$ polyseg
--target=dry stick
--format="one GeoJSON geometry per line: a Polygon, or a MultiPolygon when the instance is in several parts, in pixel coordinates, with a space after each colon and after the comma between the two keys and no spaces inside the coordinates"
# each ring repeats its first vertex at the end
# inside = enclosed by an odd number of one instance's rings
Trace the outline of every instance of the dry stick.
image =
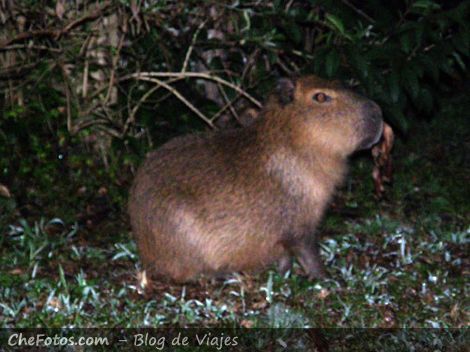
{"type": "Polygon", "coordinates": [[[3,69],[0,69],[0,81],[2,80],[6,80],[15,79],[15,77],[19,77],[17,79],[21,78],[31,70],[33,69],[41,63],[44,61],[39,60],[30,64],[18,65],[14,66],[10,65],[11,66],[7,66],[3,69]]]}
{"type": "Polygon", "coordinates": [[[94,11],[70,23],[61,29],[57,29],[39,30],[27,32],[23,32],[17,35],[16,37],[9,39],[0,42],[0,48],[3,48],[11,44],[21,41],[31,39],[37,37],[52,37],[57,40],[63,35],[65,34],[75,27],[80,25],[87,21],[94,20],[102,15],[104,11],[108,9],[113,3],[112,1],[105,1],[103,5],[94,11]]]}
{"type": "Polygon", "coordinates": [[[221,78],[207,73],[199,72],[139,72],[141,73],[136,73],[123,77],[123,79],[132,78],[140,79],[150,77],[167,77],[198,78],[202,79],[211,80],[220,83],[233,89],[239,93],[244,96],[260,109],[263,105],[256,99],[249,94],[238,86],[225,80],[221,78]]]}
{"type": "MultiPolygon", "coordinates": [[[[103,87],[100,87],[95,90],[90,96],[90,98],[95,98],[105,90],[107,89],[107,86],[103,87]]],[[[119,77],[114,81],[119,82],[126,81],[130,79],[131,78],[136,78],[131,75],[125,75],[120,77],[119,77]]],[[[184,76],[180,76],[182,77],[177,77],[173,79],[166,81],[169,82],[175,82],[181,80],[185,78],[184,76]]]]}
{"type": "MultiPolygon", "coordinates": [[[[223,97],[227,107],[227,104],[230,111],[236,120],[240,123],[240,118],[233,106],[233,103],[236,101],[231,102],[220,83],[218,83],[217,86],[223,97]]],[[[211,120],[214,121],[215,121],[215,117],[213,116],[211,120]]]]}
{"type": "Polygon", "coordinates": [[[83,45],[82,43],[78,56],[87,55],[89,47],[90,47],[94,37],[94,33],[90,34],[89,34],[85,40],[83,41],[83,45]]]}
{"type": "Polygon", "coordinates": [[[277,62],[277,63],[281,68],[282,69],[289,75],[292,75],[292,70],[289,69],[283,62],[279,56],[277,62]]]}
{"type": "Polygon", "coordinates": [[[182,102],[189,108],[213,129],[216,129],[215,125],[212,122],[212,121],[201,112],[192,104],[180,93],[170,85],[166,83],[165,82],[155,78],[143,77],[135,77],[138,79],[143,81],[147,81],[156,83],[169,91],[173,94],[182,102]]]}
{"type": "Polygon", "coordinates": [[[103,11],[108,9],[113,3],[113,1],[105,1],[102,6],[90,13],[68,24],[65,28],[60,31],[60,35],[64,35],[63,34],[68,32],[69,31],[73,28],[85,22],[96,19],[101,16],[103,11]]]}
{"type": "Polygon", "coordinates": [[[89,49],[93,44],[95,37],[93,36],[88,36],[84,44],[80,50],[80,54],[84,55],[85,59],[84,71],[83,72],[82,93],[82,98],[86,98],[88,94],[88,90],[89,70],[90,59],[89,56],[89,49]]]}
{"type": "Polygon", "coordinates": [[[288,12],[294,1],[295,0],[290,0],[288,4],[286,5],[285,12],[288,12]]]}
{"type": "Polygon", "coordinates": [[[83,72],[82,91],[82,97],[85,98],[87,97],[88,89],[88,85],[89,67],[89,60],[88,56],[85,60],[84,70],[83,72]]]}
{"type": "MultiPolygon", "coordinates": [[[[21,88],[29,85],[32,84],[32,89],[34,89],[42,80],[46,75],[54,69],[56,65],[55,63],[51,63],[48,68],[43,71],[39,77],[35,77],[34,79],[24,79],[23,77],[21,83],[17,84],[16,88],[21,88]]],[[[6,79],[11,80],[9,79],[13,77],[10,75],[6,74],[5,78],[4,77],[2,72],[0,70],[0,81],[3,79],[6,79]]],[[[28,68],[31,67],[31,69],[37,66],[40,62],[39,60],[38,62],[31,64],[33,65],[28,65],[27,69],[28,68]]]]}
{"type": "Polygon", "coordinates": [[[232,105],[239,99],[241,95],[239,93],[233,100],[229,101],[216,113],[211,117],[211,120],[214,121],[232,105]]]}
{"type": "Polygon", "coordinates": [[[17,50],[21,50],[30,49],[42,51],[48,51],[56,53],[60,53],[63,51],[60,49],[38,45],[17,44],[13,44],[5,47],[0,48],[0,51],[17,50]]]}
{"type": "Polygon", "coordinates": [[[55,37],[59,31],[55,30],[36,30],[38,31],[24,32],[19,34],[15,37],[10,39],[7,39],[2,42],[0,42],[0,49],[1,49],[19,41],[21,41],[29,39],[35,37],[55,37]]]}
{"type": "MultiPolygon", "coordinates": [[[[127,122],[132,123],[135,121],[135,116],[138,110],[143,103],[144,102],[148,99],[148,97],[156,91],[162,87],[160,85],[156,85],[146,92],[139,100],[136,105],[132,108],[128,121],[126,121],[126,123],[127,125],[127,122]]],[[[127,130],[127,128],[124,129],[127,130]]]]}
{"type": "MultiPolygon", "coordinates": [[[[239,93],[239,95],[244,96],[258,107],[261,107],[261,103],[239,87],[231,83],[216,76],[211,75],[207,73],[181,72],[165,72],[161,73],[157,72],[146,72],[142,73],[136,73],[120,77],[117,81],[123,81],[132,78],[140,80],[153,82],[158,84],[172,93],[176,92],[178,93],[177,97],[194,112],[213,128],[215,128],[212,122],[222,113],[234,103],[239,97],[238,95],[232,102],[230,102],[223,107],[210,119],[204,115],[190,103],[178,92],[169,85],[171,83],[188,77],[193,78],[199,78],[218,82],[233,89],[239,93]],[[166,84],[159,84],[160,80],[153,80],[148,78],[153,76],[154,77],[172,77],[172,79],[167,81],[166,84]]],[[[126,133],[131,123],[135,121],[135,114],[140,106],[155,90],[150,93],[148,91],[141,99],[133,109],[131,114],[124,124],[123,135],[126,133]]],[[[91,96],[95,96],[104,89],[101,88],[91,96]]],[[[93,108],[88,109],[88,114],[93,108]]],[[[91,123],[87,123],[87,127],[92,124],[91,123]]],[[[80,128],[83,126],[78,126],[76,127],[80,128]]]]}
{"type": "Polygon", "coordinates": [[[103,103],[106,105],[110,98],[112,90],[114,86],[115,76],[116,67],[119,59],[120,51],[121,51],[124,40],[124,35],[123,33],[120,37],[118,44],[117,50],[113,58],[112,65],[111,75],[110,77],[108,89],[107,94],[103,103]]]}
{"type": "Polygon", "coordinates": [[[84,120],[80,121],[73,126],[74,130],[74,133],[76,133],[82,130],[83,129],[96,125],[98,126],[103,125],[105,125],[109,123],[110,122],[103,118],[101,119],[92,119],[84,120]]]}
{"type": "Polygon", "coordinates": [[[189,62],[190,57],[194,47],[195,43],[200,32],[207,22],[207,20],[205,20],[199,25],[192,38],[191,43],[187,51],[183,65],[181,71],[183,73],[185,73],[189,62]]]}
{"type": "Polygon", "coordinates": [[[241,81],[243,81],[251,68],[254,64],[255,62],[255,58],[259,55],[260,49],[258,48],[256,48],[249,56],[247,60],[247,63],[244,68],[241,75],[241,81]]]}
{"type": "MultiPolygon", "coordinates": [[[[105,107],[96,105],[96,110],[93,117],[85,117],[76,119],[74,127],[74,132],[76,133],[85,128],[96,125],[98,126],[103,125],[109,125],[112,120],[107,112],[105,107]]],[[[116,134],[117,137],[117,131],[116,134]]]]}
{"type": "MultiPolygon", "coordinates": [[[[122,135],[123,137],[127,132],[131,123],[135,122],[135,117],[138,110],[143,103],[147,100],[149,96],[162,87],[161,85],[156,85],[156,86],[147,91],[139,100],[135,106],[134,106],[129,115],[129,116],[126,121],[123,128],[122,135]]],[[[183,78],[177,78],[175,79],[171,79],[166,82],[169,84],[175,82],[182,79],[183,78]]]]}
{"type": "Polygon", "coordinates": [[[73,134],[72,118],[71,113],[71,102],[70,89],[68,83],[68,78],[67,73],[63,65],[61,64],[60,63],[60,68],[61,68],[64,80],[66,99],[66,110],[67,120],[66,125],[67,123],[67,129],[69,133],[73,134]]]}
{"type": "Polygon", "coordinates": [[[347,0],[342,0],[342,1],[345,5],[349,7],[355,12],[366,19],[367,20],[372,23],[375,23],[375,20],[369,16],[363,11],[356,7],[351,3],[347,0]]]}

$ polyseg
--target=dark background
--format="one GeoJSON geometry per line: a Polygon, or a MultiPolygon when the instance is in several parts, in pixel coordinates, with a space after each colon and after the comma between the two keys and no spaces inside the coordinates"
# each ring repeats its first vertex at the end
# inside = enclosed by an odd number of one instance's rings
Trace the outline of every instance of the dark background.
{"type": "Polygon", "coordinates": [[[0,4],[0,320],[1,326],[138,326],[177,325],[218,326],[222,325],[292,327],[309,326],[440,327],[469,325],[464,311],[467,301],[469,210],[469,133],[468,110],[469,1],[234,1],[56,1],[5,1],[0,4]],[[324,78],[339,79],[380,104],[387,122],[398,136],[393,153],[394,177],[381,200],[374,196],[370,152],[355,155],[350,177],[335,199],[322,227],[322,253],[331,278],[323,282],[307,282],[297,269],[286,279],[271,271],[253,276],[236,276],[222,284],[204,282],[188,287],[154,284],[144,293],[135,288],[139,262],[126,217],[127,191],[135,171],[146,153],[173,137],[194,131],[239,127],[248,121],[247,111],[258,108],[280,77],[314,73],[324,78]]]}

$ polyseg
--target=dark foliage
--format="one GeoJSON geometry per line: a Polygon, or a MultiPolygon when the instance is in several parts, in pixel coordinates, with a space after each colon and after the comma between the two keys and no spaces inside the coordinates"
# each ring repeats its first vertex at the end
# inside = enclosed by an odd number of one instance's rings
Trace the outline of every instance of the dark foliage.
{"type": "Polygon", "coordinates": [[[210,80],[195,79],[187,73],[209,73],[242,88],[256,97],[264,96],[277,77],[301,73],[313,73],[326,77],[346,80],[382,105],[388,123],[405,133],[412,119],[432,116],[440,104],[440,98],[465,81],[469,46],[468,22],[469,2],[401,1],[324,1],[219,2],[184,2],[164,1],[139,3],[133,2],[68,3],[63,1],[15,2],[2,9],[0,45],[2,64],[0,75],[2,114],[0,118],[0,154],[12,156],[0,161],[1,178],[6,184],[24,176],[44,181],[43,186],[53,183],[50,176],[58,169],[62,174],[77,168],[83,170],[97,162],[115,176],[141,158],[149,146],[161,143],[172,136],[205,127],[201,116],[205,116],[209,125],[225,126],[238,117],[241,110],[252,105],[251,101],[229,87],[210,80]],[[135,72],[176,73],[167,77],[156,76],[181,93],[199,111],[199,117],[171,92],[156,81],[137,80],[129,76],[135,72]]]}
{"type": "Polygon", "coordinates": [[[21,0],[0,2],[0,326],[81,326],[234,325],[248,327],[363,326],[467,327],[468,283],[469,164],[468,113],[469,1],[397,0],[238,1],[104,0],[21,0]],[[309,73],[340,79],[379,103],[397,136],[393,157],[394,177],[380,202],[372,198],[371,164],[360,160],[352,171],[352,176],[334,203],[322,229],[322,256],[333,279],[311,284],[295,273],[285,279],[269,271],[255,278],[234,278],[217,287],[208,283],[189,288],[156,284],[144,295],[136,288],[134,275],[139,265],[134,243],[130,240],[124,211],[128,187],[135,169],[147,151],[175,136],[198,130],[233,127],[244,123],[243,110],[257,108],[280,77],[309,73]]]}

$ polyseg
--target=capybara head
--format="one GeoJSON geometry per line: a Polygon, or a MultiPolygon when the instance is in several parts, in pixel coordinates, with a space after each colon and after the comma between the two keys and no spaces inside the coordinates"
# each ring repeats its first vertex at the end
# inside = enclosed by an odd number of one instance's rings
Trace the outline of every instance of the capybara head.
{"type": "Polygon", "coordinates": [[[307,76],[299,79],[280,78],[276,91],[278,102],[282,107],[283,113],[291,119],[290,125],[293,135],[293,141],[300,147],[309,148],[313,150],[325,149],[342,156],[346,156],[357,150],[369,148],[379,140],[382,133],[383,125],[381,108],[374,102],[355,93],[344,87],[337,81],[327,81],[315,76],[307,76]]]}

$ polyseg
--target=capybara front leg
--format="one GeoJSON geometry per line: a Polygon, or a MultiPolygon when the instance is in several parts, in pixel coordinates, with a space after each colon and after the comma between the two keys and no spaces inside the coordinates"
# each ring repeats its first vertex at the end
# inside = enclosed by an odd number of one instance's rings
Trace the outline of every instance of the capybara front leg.
{"type": "Polygon", "coordinates": [[[287,254],[283,255],[278,261],[277,266],[278,271],[281,275],[285,275],[286,273],[292,269],[292,263],[293,259],[291,255],[287,254]]]}
{"type": "Polygon", "coordinates": [[[303,241],[292,247],[291,250],[298,260],[303,269],[310,280],[324,278],[326,275],[324,267],[320,255],[318,245],[315,241],[303,241]]]}

